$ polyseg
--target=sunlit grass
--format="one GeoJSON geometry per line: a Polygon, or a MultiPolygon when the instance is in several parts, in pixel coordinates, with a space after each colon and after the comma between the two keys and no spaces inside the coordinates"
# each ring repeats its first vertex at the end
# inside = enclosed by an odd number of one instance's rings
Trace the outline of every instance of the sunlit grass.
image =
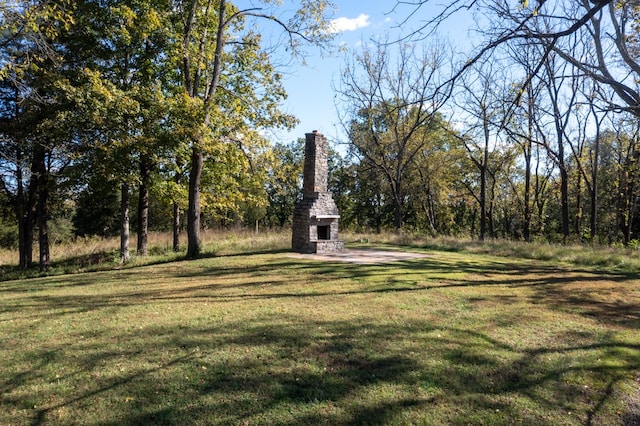
{"type": "Polygon", "coordinates": [[[482,241],[475,239],[447,237],[437,237],[433,238],[410,234],[383,233],[381,234],[362,234],[352,235],[354,242],[377,243],[450,251],[486,254],[516,258],[540,260],[577,265],[607,268],[612,268],[634,272],[640,270],[640,249],[586,244],[555,244],[543,242],[526,242],[498,239],[489,239],[482,241]]]}
{"type": "Polygon", "coordinates": [[[295,259],[286,250],[289,234],[272,235],[263,243],[251,233],[235,233],[231,236],[206,235],[206,257],[192,261],[157,257],[154,264],[132,264],[115,269],[0,282],[0,424],[537,424],[623,424],[640,420],[640,409],[634,405],[640,396],[640,294],[638,274],[604,267],[571,266],[567,263],[490,254],[483,245],[435,248],[432,241],[404,241],[402,246],[370,237],[343,235],[349,246],[404,248],[427,253],[429,257],[387,264],[363,265],[295,259]]]}
{"type": "MultiPolygon", "coordinates": [[[[177,252],[173,251],[171,233],[151,232],[148,238],[148,256],[136,256],[136,234],[132,235],[130,241],[130,261],[125,265],[120,265],[120,241],[118,237],[106,238],[90,237],[77,239],[72,242],[51,245],[51,268],[47,275],[54,275],[68,273],[94,271],[124,267],[130,267],[177,260],[186,255],[186,235],[181,235],[182,249],[177,252]]],[[[226,231],[204,230],[201,234],[204,256],[289,248],[291,238],[290,231],[279,231],[255,233],[255,231],[245,230],[226,231]]],[[[22,277],[32,277],[41,275],[36,269],[21,271],[17,269],[18,257],[17,251],[0,249],[0,279],[14,279],[22,277]]],[[[37,245],[34,249],[34,262],[38,262],[37,245]]]]}
{"type": "MultiPolygon", "coordinates": [[[[380,234],[343,232],[341,236],[351,247],[385,246],[395,248],[415,248],[491,255],[601,268],[632,272],[640,270],[640,249],[632,248],[572,244],[566,245],[537,242],[527,243],[502,239],[481,241],[474,239],[447,237],[427,237],[415,234],[384,232],[380,234]]],[[[49,274],[70,273],[77,271],[93,271],[120,267],[119,250],[120,243],[118,238],[104,238],[90,237],[51,246],[52,269],[49,274]]],[[[253,230],[240,229],[231,231],[202,230],[203,256],[279,249],[286,250],[290,248],[291,230],[257,232],[253,230]]],[[[176,253],[172,248],[172,237],[171,233],[153,232],[149,236],[149,256],[140,257],[135,254],[136,236],[132,234],[130,247],[131,259],[128,265],[135,266],[175,260],[185,255],[186,235],[181,236],[183,250],[176,253]]],[[[0,249],[0,271],[5,277],[14,278],[39,275],[36,270],[26,274],[16,269],[18,255],[16,251],[0,249]]],[[[37,244],[34,250],[34,260],[37,261],[37,244]]]]}

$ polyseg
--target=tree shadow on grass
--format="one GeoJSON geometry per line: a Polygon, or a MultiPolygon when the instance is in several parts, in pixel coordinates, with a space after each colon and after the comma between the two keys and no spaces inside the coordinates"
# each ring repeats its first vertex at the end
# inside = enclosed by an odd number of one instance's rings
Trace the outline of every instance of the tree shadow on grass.
{"type": "MultiPolygon", "coordinates": [[[[89,407],[102,412],[85,420],[92,424],[110,425],[165,424],[263,424],[285,425],[306,424],[407,424],[425,422],[462,424],[479,423],[520,424],[597,423],[603,409],[612,397],[612,387],[640,365],[640,347],[607,340],[593,344],[520,350],[478,331],[439,327],[424,321],[394,324],[361,320],[347,321],[310,321],[306,315],[277,318],[265,317],[254,323],[237,322],[213,326],[161,329],[150,327],[133,335],[111,336],[117,340],[132,340],[126,355],[152,367],[137,367],[133,373],[114,373],[95,376],[106,365],[123,362],[123,353],[102,347],[100,341],[74,344],[59,350],[77,358],[68,380],[95,375],[94,382],[83,385],[84,391],[68,390],[52,404],[44,388],[33,394],[32,425],[57,423],[56,412],[61,411],[76,415],[89,407]],[[617,358],[617,365],[596,361],[596,355],[623,348],[629,350],[628,356],[617,358]],[[571,362],[571,353],[577,351],[590,352],[595,356],[571,362]],[[591,376],[598,386],[588,389],[577,378],[591,376]],[[548,362],[549,355],[560,357],[558,362],[548,362]]],[[[3,384],[3,395],[9,395],[13,386],[20,387],[15,378],[3,384]]],[[[18,403],[3,396],[2,405],[18,403]]],[[[585,335],[585,342],[595,338],[585,335]]],[[[34,354],[36,359],[47,354],[34,354]]]]}
{"type": "MultiPolygon", "coordinates": [[[[229,325],[234,332],[212,329],[161,331],[160,346],[185,353],[155,368],[144,369],[132,374],[97,382],[89,391],[70,397],[59,403],[35,410],[32,421],[34,425],[47,424],[55,419],[54,413],[60,409],[87,405],[100,398],[109,398],[115,409],[107,413],[113,420],[105,419],[95,424],[238,424],[268,414],[274,416],[270,424],[299,424],[298,416],[291,413],[291,409],[324,403],[343,404],[351,393],[359,389],[381,383],[403,383],[406,375],[419,368],[412,358],[398,354],[358,353],[361,343],[345,344],[342,339],[351,339],[347,336],[317,344],[312,333],[316,325],[303,324],[284,330],[275,323],[258,327],[242,324],[229,325]],[[273,353],[268,358],[260,360],[250,349],[256,347],[272,347],[273,353]],[[231,348],[251,354],[220,359],[218,350],[231,348]],[[127,395],[133,395],[137,403],[126,404],[127,395]],[[212,336],[214,343],[207,345],[206,336],[212,336]]],[[[119,354],[106,352],[92,357],[78,360],[78,367],[92,370],[100,365],[119,359],[119,354]]],[[[364,414],[356,413],[334,417],[318,413],[305,415],[310,420],[345,424],[364,414]]],[[[387,409],[377,406],[374,411],[380,416],[387,410],[394,410],[395,404],[389,403],[387,409]]],[[[33,401],[46,400],[46,395],[39,395],[33,401]]],[[[153,352],[151,348],[141,348],[140,353],[153,352]]],[[[403,401],[397,408],[405,407],[410,403],[403,401]]],[[[3,389],[3,394],[8,394],[11,389],[3,389]]],[[[352,332],[350,327],[340,333],[352,332]]],[[[3,404],[12,403],[4,399],[3,404]]]]}
{"type": "MultiPolygon", "coordinates": [[[[303,311],[296,315],[275,314],[238,321],[223,319],[203,325],[188,323],[171,326],[154,326],[152,319],[146,320],[144,329],[115,333],[98,323],[92,336],[69,336],[66,342],[27,354],[34,369],[17,372],[2,383],[1,406],[20,407],[30,413],[33,424],[57,423],[57,411],[79,413],[93,406],[103,411],[93,424],[371,424],[418,423],[431,418],[464,424],[481,422],[488,423],[556,424],[576,422],[565,413],[579,413],[578,424],[596,424],[613,397],[615,386],[640,368],[640,346],[618,341],[613,334],[602,336],[591,330],[558,337],[560,343],[528,348],[492,338],[488,332],[461,329],[425,320],[391,322],[385,317],[325,321],[313,319],[313,306],[328,303],[337,296],[344,299],[369,294],[423,295],[443,290],[476,289],[465,301],[514,302],[507,295],[488,291],[496,286],[529,290],[523,299],[597,319],[605,324],[637,330],[638,298],[604,299],[597,290],[607,283],[609,292],[628,290],[629,278],[623,275],[581,271],[561,271],[550,266],[523,266],[518,262],[480,265],[460,261],[457,276],[429,281],[430,274],[447,272],[453,265],[433,259],[414,260],[392,265],[317,264],[276,257],[267,262],[260,258],[222,267],[216,264],[184,270],[157,270],[147,283],[131,288],[125,284],[106,294],[29,294],[1,308],[5,314],[27,312],[42,321],[54,315],[69,315],[109,308],[116,316],[119,309],[154,303],[160,309],[183,303],[207,303],[215,313],[232,303],[260,301],[295,301],[303,311]],[[63,379],[73,384],[55,391],[53,400],[46,371],[64,363],[63,359],[74,359],[63,379]],[[106,366],[130,362],[132,373],[111,371],[106,366]],[[15,398],[17,389],[34,389],[27,403],[15,398]],[[581,377],[590,377],[598,386],[585,388],[581,377]],[[572,352],[593,354],[576,362],[572,352]],[[345,288],[324,284],[344,279],[345,288]],[[175,284],[166,288],[155,285],[164,279],[175,284]],[[300,279],[316,278],[302,287],[300,279]],[[226,280],[240,276],[245,278],[228,284],[226,280]],[[583,293],[576,292],[576,283],[582,283],[583,293]],[[539,413],[552,413],[556,418],[547,418],[539,413]]],[[[135,271],[115,271],[97,275],[117,283],[132,278],[135,271]]]]}
{"type": "MultiPolygon", "coordinates": [[[[90,311],[106,307],[121,307],[150,302],[162,303],[194,302],[199,300],[205,303],[222,303],[245,300],[299,299],[400,292],[424,293],[441,289],[499,287],[508,288],[527,288],[533,291],[528,297],[535,303],[546,304],[558,310],[572,310],[608,323],[628,327],[640,327],[640,300],[636,297],[624,297],[627,291],[631,296],[638,282],[637,275],[563,269],[551,265],[527,264],[516,262],[487,262],[480,264],[460,260],[454,264],[433,258],[413,259],[386,264],[366,265],[330,262],[301,261],[283,257],[263,258],[263,254],[277,254],[281,251],[261,251],[254,254],[240,256],[245,262],[204,264],[200,267],[188,262],[183,264],[184,268],[168,268],[155,270],[150,283],[133,286],[126,284],[144,278],[139,269],[130,268],[126,269],[48,278],[29,283],[28,290],[35,291],[0,307],[0,314],[42,308],[42,315],[62,315],[90,311]],[[119,283],[116,291],[106,293],[66,294],[54,295],[47,293],[40,295],[35,290],[45,290],[107,285],[119,283]],[[331,282],[344,279],[350,284],[337,289],[331,282]],[[167,287],[156,287],[155,283],[164,281],[171,284],[167,287]],[[455,277],[450,277],[451,268],[455,269],[455,277]]],[[[484,294],[469,297],[470,302],[488,301],[515,302],[514,298],[507,295],[484,294]]],[[[2,285],[0,292],[20,292],[22,287],[2,285]]],[[[223,260],[237,255],[219,257],[223,260]]]]}
{"type": "Polygon", "coordinates": [[[535,297],[538,301],[556,310],[567,312],[578,312],[583,315],[605,323],[631,328],[640,329],[640,300],[628,297],[626,292],[620,286],[609,289],[596,289],[597,282],[590,282],[588,286],[582,286],[582,288],[574,288],[577,286],[569,286],[565,287],[559,286],[542,288],[538,290],[535,297]]]}

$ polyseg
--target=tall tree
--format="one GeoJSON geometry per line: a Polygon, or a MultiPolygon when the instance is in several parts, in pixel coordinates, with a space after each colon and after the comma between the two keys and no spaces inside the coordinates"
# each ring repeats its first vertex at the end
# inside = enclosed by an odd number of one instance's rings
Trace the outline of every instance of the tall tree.
{"type": "Polygon", "coordinates": [[[462,89],[457,107],[466,117],[464,127],[464,134],[459,138],[468,152],[470,159],[479,171],[480,183],[479,193],[474,195],[478,200],[480,208],[480,240],[485,240],[487,233],[487,227],[492,221],[490,214],[491,206],[488,200],[488,190],[487,185],[490,177],[497,172],[489,169],[489,158],[492,151],[496,149],[500,134],[503,130],[504,116],[506,112],[503,108],[506,90],[500,83],[508,81],[496,69],[498,65],[489,61],[484,63],[484,67],[478,66],[473,77],[463,79],[462,89]]]}
{"type": "Polygon", "coordinates": [[[56,159],[56,153],[66,151],[60,144],[68,136],[58,122],[66,106],[59,86],[66,81],[60,67],[59,40],[61,33],[66,32],[73,21],[65,1],[40,1],[32,2],[20,1],[4,3],[0,8],[0,96],[0,146],[2,150],[0,162],[5,170],[10,170],[10,175],[3,175],[2,188],[13,203],[19,231],[19,265],[23,268],[30,266],[32,262],[34,227],[38,227],[40,270],[47,270],[49,266],[49,237],[48,230],[49,208],[53,169],[65,164],[64,160],[60,164],[56,159]]]}
{"type": "Polygon", "coordinates": [[[364,159],[383,176],[390,190],[394,205],[394,225],[397,231],[402,227],[405,191],[404,184],[408,169],[427,142],[425,138],[429,133],[418,131],[436,120],[438,110],[444,102],[446,94],[438,90],[445,71],[445,52],[442,44],[420,50],[415,46],[407,45],[399,46],[395,58],[387,43],[379,43],[373,48],[364,48],[343,71],[338,91],[347,108],[343,113],[342,120],[347,129],[352,150],[360,159],[364,159]]]}
{"type": "Polygon", "coordinates": [[[414,216],[412,223],[417,229],[426,231],[433,235],[447,233],[451,224],[448,203],[451,188],[455,186],[459,176],[454,172],[455,168],[451,166],[457,163],[468,154],[461,146],[453,132],[447,126],[443,119],[438,119],[430,126],[425,126],[419,131],[430,133],[424,137],[427,142],[415,158],[408,184],[410,190],[408,200],[414,216]]]}
{"type": "Polygon", "coordinates": [[[598,98],[602,99],[604,94],[596,95],[595,91],[604,89],[592,80],[584,82],[579,89],[583,98],[582,102],[576,105],[574,112],[578,128],[575,137],[567,141],[573,153],[573,161],[577,169],[575,174],[576,186],[575,190],[577,199],[576,204],[577,211],[576,216],[576,233],[580,233],[582,228],[583,210],[581,200],[583,183],[590,201],[589,216],[590,239],[596,242],[598,223],[598,208],[600,145],[601,138],[604,132],[603,123],[609,113],[606,106],[603,110],[598,98]]]}
{"type": "MultiPolygon", "coordinates": [[[[180,78],[187,101],[193,105],[197,115],[193,117],[196,130],[190,142],[189,202],[187,215],[188,257],[198,256],[201,251],[200,226],[201,202],[201,183],[205,157],[211,141],[224,141],[238,133],[240,124],[250,124],[257,127],[286,126],[292,124],[292,118],[278,111],[277,104],[284,95],[280,79],[270,61],[268,52],[260,48],[260,36],[255,30],[259,21],[278,25],[289,37],[289,47],[297,53],[300,41],[319,43],[330,38],[325,17],[328,2],[304,0],[291,18],[281,18],[275,15],[276,9],[267,10],[257,7],[242,9],[229,0],[192,0],[175,2],[174,9],[178,12],[173,22],[177,40],[180,44],[176,51],[176,64],[180,64],[180,78]],[[229,118],[239,114],[243,117],[230,122],[229,118]],[[249,20],[253,20],[256,26],[247,29],[249,20]]],[[[262,4],[267,8],[278,3],[274,1],[264,0],[262,4]]]]}
{"type": "Polygon", "coordinates": [[[548,129],[543,131],[544,123],[536,122],[542,139],[540,142],[558,168],[560,176],[561,206],[561,229],[564,242],[569,238],[571,225],[569,198],[569,158],[570,152],[566,152],[570,137],[573,114],[577,102],[579,79],[574,67],[569,63],[561,61],[556,55],[548,55],[544,65],[545,77],[543,81],[548,97],[548,110],[546,114],[549,118],[548,129]]]}
{"type": "MultiPolygon", "coordinates": [[[[540,149],[534,142],[539,139],[535,122],[539,119],[540,110],[539,106],[542,94],[543,84],[537,79],[527,79],[533,72],[533,60],[536,56],[536,46],[531,46],[523,41],[507,46],[508,57],[514,60],[517,65],[522,68],[523,79],[530,80],[523,88],[520,82],[513,85],[516,89],[523,91],[522,99],[513,115],[507,118],[505,129],[514,142],[520,147],[524,164],[524,183],[521,191],[515,191],[516,196],[521,207],[523,219],[522,232],[523,239],[528,242],[532,240],[533,214],[533,209],[538,200],[539,188],[537,184],[539,177],[534,171],[539,169],[540,156],[534,154],[540,149]]],[[[512,178],[511,183],[512,188],[517,189],[517,183],[512,178]]]]}
{"type": "Polygon", "coordinates": [[[165,64],[171,36],[168,31],[169,24],[170,4],[164,0],[108,0],[99,2],[88,0],[75,2],[79,15],[65,40],[65,55],[72,66],[69,71],[71,76],[91,72],[94,77],[95,85],[101,88],[101,97],[106,98],[106,105],[97,108],[109,117],[108,123],[103,123],[99,116],[91,134],[84,134],[81,139],[84,146],[87,161],[93,161],[93,170],[105,172],[105,181],[116,182],[120,186],[121,202],[121,260],[126,261],[129,256],[129,206],[132,188],[137,185],[139,191],[137,216],[138,254],[145,255],[147,250],[148,204],[151,179],[158,160],[158,155],[166,150],[163,146],[167,141],[163,136],[162,123],[168,118],[164,106],[169,92],[165,64]]]}

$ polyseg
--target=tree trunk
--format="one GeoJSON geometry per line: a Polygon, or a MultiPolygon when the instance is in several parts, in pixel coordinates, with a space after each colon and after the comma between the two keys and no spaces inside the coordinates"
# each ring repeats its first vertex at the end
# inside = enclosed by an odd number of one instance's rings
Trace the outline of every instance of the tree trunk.
{"type": "Polygon", "coordinates": [[[394,225],[396,232],[400,231],[402,227],[402,206],[401,201],[396,198],[394,208],[394,225]]]}
{"type": "Polygon", "coordinates": [[[430,194],[427,195],[427,200],[421,202],[421,206],[427,220],[427,224],[429,227],[429,231],[432,237],[433,236],[437,235],[437,232],[435,224],[435,216],[430,194]]]}
{"type": "Polygon", "coordinates": [[[439,223],[437,222],[436,209],[435,203],[432,196],[430,194],[429,199],[428,205],[429,213],[429,222],[432,234],[432,236],[434,236],[438,235],[438,229],[439,223]]]}
{"type": "Polygon", "coordinates": [[[486,237],[487,220],[486,197],[486,164],[482,164],[480,172],[480,176],[481,184],[479,202],[480,200],[480,230],[479,237],[480,241],[484,241],[486,237]]]}
{"type": "Polygon", "coordinates": [[[491,173],[491,179],[492,177],[490,196],[489,203],[487,211],[487,216],[488,232],[490,237],[494,239],[497,238],[495,230],[494,214],[495,200],[495,196],[496,192],[495,188],[497,184],[497,181],[495,177],[495,174],[491,173]]]}
{"type": "Polygon", "coordinates": [[[197,143],[193,148],[191,159],[191,170],[189,178],[189,199],[187,227],[188,244],[187,253],[187,257],[192,258],[199,256],[202,250],[200,235],[200,209],[201,211],[200,201],[201,179],[204,159],[202,149],[197,143]]]}
{"type": "Polygon", "coordinates": [[[632,228],[637,208],[637,204],[640,197],[635,195],[636,190],[633,181],[626,181],[624,187],[624,197],[622,202],[623,206],[620,213],[620,227],[623,234],[624,241],[624,245],[628,246],[632,238],[632,228]]]}
{"type": "Polygon", "coordinates": [[[523,215],[524,213],[523,237],[526,242],[531,242],[531,232],[532,210],[530,197],[531,187],[531,171],[532,149],[533,128],[534,124],[533,118],[534,112],[534,102],[532,94],[531,85],[527,85],[528,98],[528,134],[523,149],[525,164],[525,179],[523,215]]]}
{"type": "MultiPolygon", "coordinates": [[[[172,224],[173,231],[173,252],[180,252],[180,234],[182,225],[181,210],[180,206],[177,200],[173,200],[173,226],[172,224]]],[[[183,170],[184,166],[182,159],[176,161],[176,165],[178,169],[174,176],[174,182],[177,187],[181,186],[182,180],[182,174],[179,170],[183,170]]]]}
{"type": "Polygon", "coordinates": [[[582,198],[582,177],[579,171],[576,178],[576,211],[574,229],[574,233],[579,236],[581,236],[582,222],[583,217],[582,198]]]}
{"type": "MultiPolygon", "coordinates": [[[[619,196],[616,201],[616,231],[621,233],[623,237],[623,242],[626,247],[629,242],[629,235],[627,233],[627,224],[626,220],[629,204],[628,189],[629,187],[625,179],[624,167],[620,167],[618,173],[616,182],[615,193],[620,195],[619,196]]],[[[620,159],[618,164],[622,166],[622,162],[620,159]]]]}
{"type": "Polygon", "coordinates": [[[561,205],[562,227],[562,239],[563,243],[566,243],[570,235],[570,225],[569,202],[568,173],[565,161],[564,149],[563,128],[561,124],[560,115],[557,111],[557,105],[553,105],[556,110],[556,116],[555,123],[558,145],[557,162],[560,173],[561,205]]]}
{"type": "Polygon", "coordinates": [[[22,164],[22,153],[20,147],[17,150],[17,167],[16,172],[17,190],[15,202],[15,211],[18,223],[19,245],[19,265],[20,269],[26,269],[32,264],[32,252],[33,230],[30,221],[29,213],[30,208],[28,204],[23,181],[22,164]]]}
{"type": "Polygon", "coordinates": [[[173,206],[173,252],[180,252],[180,208],[178,203],[174,201],[173,206]]]}
{"type": "Polygon", "coordinates": [[[524,199],[524,214],[523,237],[526,242],[531,242],[531,227],[532,213],[530,196],[531,188],[531,152],[530,141],[527,141],[527,146],[525,149],[525,176],[524,199]]]}
{"type": "Polygon", "coordinates": [[[480,233],[479,237],[481,241],[485,241],[487,230],[487,181],[488,167],[489,145],[489,124],[486,115],[483,123],[484,137],[484,146],[482,163],[480,166],[480,177],[481,181],[480,196],[480,233]]]}
{"type": "Polygon", "coordinates": [[[569,196],[568,185],[568,176],[566,168],[563,162],[560,166],[561,188],[561,200],[562,222],[562,227],[563,243],[566,243],[570,235],[570,225],[569,204],[568,200],[569,196]]]}
{"type": "Polygon", "coordinates": [[[39,268],[41,272],[45,272],[49,270],[50,266],[50,243],[48,229],[48,204],[47,200],[48,196],[48,190],[44,189],[39,197],[38,208],[38,225],[39,233],[38,237],[39,245],[39,268]]]}
{"type": "MultiPolygon", "coordinates": [[[[20,267],[24,269],[32,266],[33,262],[33,253],[34,229],[36,222],[36,212],[38,193],[38,188],[41,174],[42,164],[44,164],[44,149],[40,144],[35,144],[33,148],[33,156],[30,169],[31,173],[26,195],[22,187],[22,195],[18,201],[22,215],[19,219],[19,223],[22,229],[22,238],[20,250],[20,267]]],[[[21,183],[22,174],[19,173],[21,183]]]]}
{"type": "Polygon", "coordinates": [[[129,217],[130,201],[129,186],[127,183],[123,183],[121,189],[121,221],[120,256],[120,262],[124,263],[130,260],[129,245],[130,234],[129,217]]]}
{"type": "Polygon", "coordinates": [[[598,192],[599,188],[598,181],[599,153],[600,137],[599,131],[595,139],[594,153],[592,171],[591,203],[590,209],[591,209],[590,231],[592,242],[597,238],[598,226],[598,192]]]}
{"type": "Polygon", "coordinates": [[[34,218],[33,209],[25,199],[23,194],[22,200],[17,200],[18,205],[17,210],[20,215],[18,219],[19,233],[19,265],[20,269],[26,269],[32,266],[33,262],[33,248],[34,226],[34,218]]]}
{"type": "Polygon", "coordinates": [[[138,216],[137,225],[138,230],[137,235],[137,254],[141,256],[146,256],[148,253],[148,225],[149,203],[149,188],[150,166],[148,160],[144,155],[140,162],[140,177],[141,179],[139,189],[138,216]]]}
{"type": "Polygon", "coordinates": [[[381,211],[382,201],[380,191],[378,191],[376,195],[375,216],[376,234],[381,234],[382,232],[382,216],[381,211]]]}
{"type": "Polygon", "coordinates": [[[402,203],[403,199],[401,182],[399,178],[395,180],[395,185],[391,185],[391,190],[393,191],[394,211],[394,226],[396,232],[400,232],[403,224],[402,211],[402,203]]]}
{"type": "Polygon", "coordinates": [[[39,163],[36,165],[38,173],[38,196],[36,212],[38,227],[39,257],[39,268],[41,272],[45,272],[49,270],[50,266],[50,254],[48,226],[48,217],[49,213],[48,209],[49,187],[49,174],[46,167],[45,158],[45,154],[38,158],[39,163]]]}
{"type": "Polygon", "coordinates": [[[631,234],[632,230],[631,227],[634,221],[637,211],[638,203],[640,200],[640,196],[633,196],[632,199],[630,211],[629,216],[629,221],[627,229],[627,246],[631,239],[631,234]]]}
{"type": "Polygon", "coordinates": [[[33,202],[34,196],[33,192],[35,184],[30,181],[29,188],[25,191],[22,181],[22,175],[20,172],[19,191],[20,195],[17,201],[17,209],[19,212],[19,238],[20,242],[19,253],[20,260],[19,264],[21,269],[26,269],[31,267],[33,263],[33,254],[34,226],[35,222],[34,217],[34,209],[33,202]]]}

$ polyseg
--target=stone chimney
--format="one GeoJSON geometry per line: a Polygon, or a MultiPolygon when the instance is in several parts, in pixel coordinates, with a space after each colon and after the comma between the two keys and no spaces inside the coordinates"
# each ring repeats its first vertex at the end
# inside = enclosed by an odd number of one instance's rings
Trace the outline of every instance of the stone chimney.
{"type": "Polygon", "coordinates": [[[315,253],[338,252],[343,251],[344,245],[343,241],[338,240],[338,227],[339,213],[331,194],[328,190],[328,148],[326,138],[316,130],[306,134],[304,171],[303,178],[303,199],[295,205],[293,217],[292,250],[303,253],[315,253]]]}

